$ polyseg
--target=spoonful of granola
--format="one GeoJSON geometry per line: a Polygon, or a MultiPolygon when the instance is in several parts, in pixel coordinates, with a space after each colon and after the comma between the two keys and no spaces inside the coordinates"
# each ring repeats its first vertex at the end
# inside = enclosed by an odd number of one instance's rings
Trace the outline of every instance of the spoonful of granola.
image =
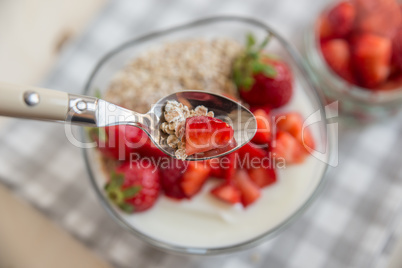
{"type": "Polygon", "coordinates": [[[250,141],[256,132],[257,126],[256,120],[252,113],[240,104],[226,97],[211,93],[200,91],[182,91],[174,93],[163,98],[153,105],[150,111],[145,114],[141,114],[124,108],[94,97],[70,94],[63,92],[47,89],[9,84],[0,82],[0,115],[7,116],[41,120],[58,121],[90,127],[104,127],[114,125],[130,125],[143,129],[157,147],[165,153],[176,158],[184,160],[204,160],[219,157],[234,151],[250,141]]]}

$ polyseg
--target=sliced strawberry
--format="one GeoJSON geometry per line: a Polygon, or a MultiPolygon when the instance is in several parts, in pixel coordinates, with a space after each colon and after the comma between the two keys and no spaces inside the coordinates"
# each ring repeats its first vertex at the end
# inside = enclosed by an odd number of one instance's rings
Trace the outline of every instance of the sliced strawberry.
{"type": "Polygon", "coordinates": [[[224,122],[216,118],[205,116],[196,116],[194,117],[187,118],[186,123],[185,138],[186,136],[186,146],[185,150],[187,155],[192,155],[197,153],[205,152],[217,148],[221,148],[225,147],[230,144],[233,138],[233,130],[231,126],[224,122]]]}
{"type": "Polygon", "coordinates": [[[234,178],[235,183],[241,193],[241,201],[242,203],[245,207],[253,203],[260,197],[261,193],[259,188],[250,178],[245,170],[238,170],[234,178]]]}
{"type": "Polygon", "coordinates": [[[349,45],[344,39],[334,39],[329,41],[323,42],[321,46],[322,53],[326,61],[333,71],[348,82],[356,84],[356,81],[353,74],[351,66],[351,58],[350,54],[349,45]]]}
{"type": "Polygon", "coordinates": [[[187,169],[183,175],[180,185],[182,189],[184,194],[189,198],[193,196],[199,192],[208,177],[210,172],[210,168],[208,164],[203,161],[195,161],[189,163],[187,169]]]}
{"type": "Polygon", "coordinates": [[[241,160],[247,157],[250,159],[256,158],[258,159],[262,159],[268,155],[266,151],[259,146],[254,144],[250,142],[243,146],[237,151],[241,160]]]}
{"type": "Polygon", "coordinates": [[[396,31],[395,35],[392,40],[392,62],[394,66],[399,70],[396,71],[402,72],[402,24],[401,27],[396,31]]]}
{"type": "Polygon", "coordinates": [[[251,141],[257,144],[268,144],[271,140],[271,134],[272,136],[271,127],[271,121],[269,116],[264,110],[260,109],[254,112],[254,115],[256,119],[257,123],[257,131],[255,135],[251,141]]]}
{"type": "Polygon", "coordinates": [[[303,147],[307,147],[311,149],[315,149],[315,144],[313,136],[311,132],[307,126],[303,130],[303,125],[304,121],[303,118],[299,113],[295,112],[290,112],[288,113],[284,113],[277,116],[277,120],[276,124],[278,130],[287,132],[297,139],[303,147]]]}
{"type": "Polygon", "coordinates": [[[361,34],[355,36],[352,40],[352,46],[351,50],[353,66],[358,77],[360,83],[367,88],[374,88],[378,86],[386,80],[390,72],[391,47],[391,43],[390,39],[371,34],[361,34]]]}
{"type": "Polygon", "coordinates": [[[390,79],[383,84],[377,89],[379,90],[387,90],[402,89],[402,72],[401,74],[395,77],[390,79]]]}
{"type": "Polygon", "coordinates": [[[225,179],[227,181],[231,181],[233,178],[236,168],[237,151],[224,156],[219,158],[216,158],[209,160],[210,172],[209,176],[212,177],[225,179]]]}
{"type": "Polygon", "coordinates": [[[250,178],[258,187],[262,188],[272,184],[276,182],[277,180],[275,169],[271,168],[257,167],[259,168],[253,168],[248,170],[248,174],[250,178]]]}
{"type": "Polygon", "coordinates": [[[277,159],[282,159],[288,164],[302,163],[307,155],[305,149],[296,138],[287,132],[282,131],[278,131],[276,135],[276,139],[274,145],[271,149],[272,156],[277,159]]]}
{"type": "Polygon", "coordinates": [[[355,6],[351,2],[343,1],[334,6],[334,7],[321,17],[319,22],[320,24],[319,28],[320,38],[322,39],[343,37],[349,34],[352,30],[356,14],[355,6]]]}
{"type": "Polygon", "coordinates": [[[186,171],[187,167],[190,162],[175,159],[171,159],[167,164],[160,165],[160,179],[162,188],[166,196],[177,199],[182,199],[186,197],[185,193],[181,187],[181,181],[185,171],[186,171]]]}
{"type": "Polygon", "coordinates": [[[253,113],[258,110],[262,110],[268,115],[270,115],[272,110],[272,107],[268,105],[253,105],[251,106],[250,106],[249,110],[253,113]]]}
{"type": "Polygon", "coordinates": [[[398,1],[394,0],[353,0],[357,11],[357,15],[355,25],[355,29],[362,33],[369,33],[374,34],[381,35],[385,37],[392,37],[397,29],[401,24],[402,20],[401,13],[398,1]]]}
{"type": "Polygon", "coordinates": [[[147,165],[141,165],[141,163],[136,161],[124,163],[113,172],[109,181],[105,186],[105,190],[109,199],[119,207],[119,208],[128,213],[139,212],[147,210],[153,206],[158,197],[160,189],[160,183],[157,169],[150,163],[147,165]]]}
{"type": "Polygon", "coordinates": [[[233,204],[239,203],[241,200],[241,193],[239,189],[232,184],[230,183],[225,182],[225,183],[219,185],[211,190],[212,195],[223,201],[233,204]]]}

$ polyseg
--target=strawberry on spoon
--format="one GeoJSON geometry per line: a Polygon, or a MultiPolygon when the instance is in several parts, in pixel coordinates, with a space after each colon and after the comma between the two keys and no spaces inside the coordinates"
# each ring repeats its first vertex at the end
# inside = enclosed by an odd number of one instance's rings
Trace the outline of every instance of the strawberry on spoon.
{"type": "Polygon", "coordinates": [[[186,144],[185,149],[185,153],[189,156],[198,153],[206,152],[218,148],[223,148],[229,145],[233,139],[234,132],[232,127],[228,124],[219,119],[207,116],[195,116],[193,117],[187,118],[186,122],[185,135],[186,144]]]}

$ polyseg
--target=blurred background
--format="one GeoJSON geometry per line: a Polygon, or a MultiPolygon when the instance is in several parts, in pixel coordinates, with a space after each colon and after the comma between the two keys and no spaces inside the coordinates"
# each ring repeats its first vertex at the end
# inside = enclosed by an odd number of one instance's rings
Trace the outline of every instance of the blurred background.
{"type": "MultiPolygon", "coordinates": [[[[358,128],[342,128],[339,137],[339,166],[329,170],[327,188],[303,216],[277,237],[258,247],[236,254],[212,257],[178,256],[161,252],[130,235],[109,217],[97,200],[89,183],[79,149],[69,145],[64,136],[63,126],[59,125],[0,117],[0,267],[173,267],[391,267],[402,267],[402,242],[398,241],[402,234],[402,226],[400,204],[402,193],[400,158],[401,143],[398,138],[402,133],[402,114],[398,113],[389,120],[358,128]]],[[[142,34],[213,15],[242,15],[262,20],[277,31],[301,53],[306,29],[311,27],[320,12],[331,1],[298,0],[223,1],[199,0],[190,1],[90,0],[0,0],[0,80],[22,84],[42,86],[74,93],[81,93],[91,71],[102,56],[122,42],[142,34]]]]}

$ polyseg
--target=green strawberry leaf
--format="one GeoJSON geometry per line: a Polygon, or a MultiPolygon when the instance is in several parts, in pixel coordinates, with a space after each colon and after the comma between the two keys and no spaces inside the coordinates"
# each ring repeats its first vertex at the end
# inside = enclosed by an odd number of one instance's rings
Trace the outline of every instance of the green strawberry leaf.
{"type": "Polygon", "coordinates": [[[120,209],[121,209],[125,212],[130,214],[134,212],[134,206],[130,204],[124,203],[119,205],[120,209]]]}
{"type": "Polygon", "coordinates": [[[254,35],[252,33],[248,33],[246,37],[247,38],[246,41],[246,48],[252,48],[256,43],[256,41],[254,35]]]}
{"type": "Polygon", "coordinates": [[[114,170],[111,174],[111,178],[109,183],[111,186],[109,187],[115,188],[119,188],[123,185],[124,181],[124,175],[120,173],[116,173],[114,170]]]}
{"type": "Polygon", "coordinates": [[[96,88],[94,91],[94,96],[99,99],[102,97],[102,96],[101,92],[99,88],[96,88]]]}
{"type": "Polygon", "coordinates": [[[263,72],[265,76],[272,78],[274,78],[277,74],[276,69],[271,65],[264,65],[263,70],[262,68],[262,72],[263,72]]]}
{"type": "Polygon", "coordinates": [[[270,33],[263,41],[259,46],[259,51],[263,50],[266,46],[270,40],[272,35],[270,33]]]}
{"type": "Polygon", "coordinates": [[[250,90],[255,82],[254,75],[261,73],[270,78],[275,78],[276,72],[274,66],[264,61],[263,61],[262,57],[266,54],[262,54],[262,49],[266,46],[270,39],[271,35],[267,36],[264,40],[260,45],[256,46],[256,39],[250,32],[246,37],[246,48],[244,52],[234,61],[232,71],[232,78],[239,90],[248,91],[250,90]]]}
{"type": "Polygon", "coordinates": [[[124,197],[127,198],[131,198],[135,196],[136,194],[140,192],[142,187],[140,186],[133,186],[123,190],[124,197]]]}
{"type": "Polygon", "coordinates": [[[105,128],[88,127],[87,129],[86,127],[87,133],[89,137],[92,141],[95,141],[96,138],[100,143],[104,144],[108,141],[108,137],[105,128]]]}

